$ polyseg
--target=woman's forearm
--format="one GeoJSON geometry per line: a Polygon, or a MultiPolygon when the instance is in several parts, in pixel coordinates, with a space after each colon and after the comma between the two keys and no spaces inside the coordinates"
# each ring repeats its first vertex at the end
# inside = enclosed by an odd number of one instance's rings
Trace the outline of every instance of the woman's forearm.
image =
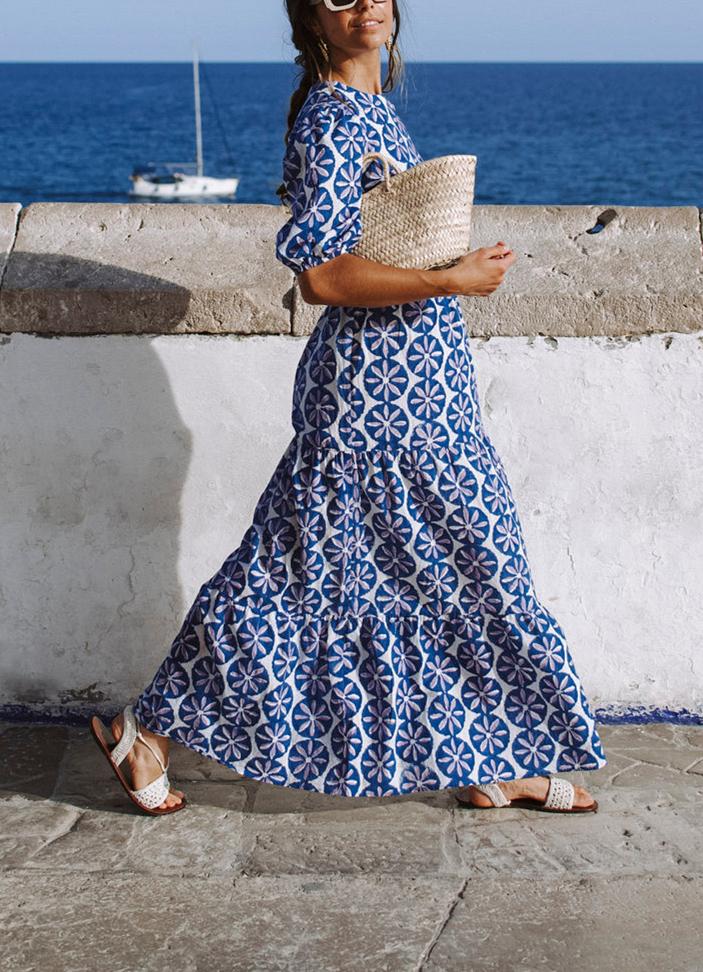
{"type": "Polygon", "coordinates": [[[429,298],[452,295],[450,272],[446,269],[430,270],[398,268],[362,258],[350,253],[346,253],[302,273],[297,278],[302,297],[307,303],[334,306],[382,307],[429,298]]]}

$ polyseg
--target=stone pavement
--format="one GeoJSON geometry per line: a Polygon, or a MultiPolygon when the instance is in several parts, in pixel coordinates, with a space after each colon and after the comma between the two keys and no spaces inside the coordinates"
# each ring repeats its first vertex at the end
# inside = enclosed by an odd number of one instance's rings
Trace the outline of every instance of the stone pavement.
{"type": "Polygon", "coordinates": [[[567,968],[600,972],[701,972],[703,965],[703,727],[661,724],[601,726],[608,765],[601,771],[566,775],[594,792],[601,807],[596,815],[556,815],[520,809],[476,810],[460,808],[451,791],[378,799],[346,799],[255,783],[179,746],[172,746],[171,777],[187,794],[188,808],[170,817],[149,817],[133,809],[86,728],[0,723],[0,969],[15,972],[206,972],[386,972],[556,971],[567,968]]]}

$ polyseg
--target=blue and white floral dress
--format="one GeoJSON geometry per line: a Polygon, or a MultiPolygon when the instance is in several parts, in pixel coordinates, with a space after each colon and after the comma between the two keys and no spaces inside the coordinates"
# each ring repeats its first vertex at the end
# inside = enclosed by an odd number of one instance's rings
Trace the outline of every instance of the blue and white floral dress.
{"type": "MultiPolygon", "coordinates": [[[[164,661],[134,705],[137,718],[147,727],[256,780],[328,793],[356,796],[380,796],[601,767],[607,761],[561,627],[535,593],[517,511],[505,471],[482,423],[473,363],[459,301],[449,295],[378,308],[326,306],[304,348],[294,381],[291,440],[258,502],[241,544],[199,591],[164,661]]],[[[390,99],[337,82],[315,82],[296,119],[284,155],[284,176],[293,208],[276,239],[276,257],[297,273],[352,250],[360,236],[360,194],[384,177],[379,159],[361,166],[364,151],[384,151],[406,169],[422,160],[390,99]]]]}

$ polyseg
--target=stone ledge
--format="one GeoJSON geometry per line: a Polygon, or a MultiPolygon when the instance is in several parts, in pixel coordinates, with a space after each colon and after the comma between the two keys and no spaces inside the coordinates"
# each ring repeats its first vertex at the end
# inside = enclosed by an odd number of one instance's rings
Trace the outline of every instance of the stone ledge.
{"type": "MultiPolygon", "coordinates": [[[[113,333],[309,334],[324,308],[303,303],[293,274],[274,257],[275,234],[287,216],[282,206],[263,204],[202,205],[34,203],[20,211],[17,204],[0,205],[0,262],[11,249],[0,288],[0,331],[75,335],[113,333]]],[[[703,257],[701,247],[701,214],[695,206],[655,207],[612,206],[618,215],[599,234],[587,234],[606,206],[476,205],[472,249],[505,239],[519,257],[500,288],[488,298],[460,297],[470,334],[479,337],[536,335],[592,336],[699,330],[703,321],[703,257]]]]}
{"type": "MultiPolygon", "coordinates": [[[[477,337],[541,335],[568,336],[619,335],[671,331],[698,331],[703,325],[703,264],[699,210],[694,207],[613,207],[619,215],[598,234],[587,233],[607,206],[486,206],[474,207],[472,249],[492,245],[502,238],[518,255],[500,288],[487,298],[461,296],[460,301],[470,334],[477,337]]],[[[309,333],[321,308],[304,304],[297,293],[294,308],[293,334],[309,333]]]]}
{"type": "Polygon", "coordinates": [[[51,334],[150,333],[193,333],[290,334],[291,274],[269,254],[280,219],[279,207],[253,204],[206,205],[34,203],[21,211],[17,234],[0,293],[0,331],[51,334]]]}
{"type": "Polygon", "coordinates": [[[19,203],[2,203],[0,206],[0,285],[1,285],[5,271],[9,254],[12,248],[16,233],[19,214],[22,208],[19,203]]]}

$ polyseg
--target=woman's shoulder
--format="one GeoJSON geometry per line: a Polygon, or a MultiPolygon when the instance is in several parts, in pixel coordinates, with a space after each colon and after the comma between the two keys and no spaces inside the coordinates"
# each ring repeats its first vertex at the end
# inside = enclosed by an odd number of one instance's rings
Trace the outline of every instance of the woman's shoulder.
{"type": "Polygon", "coordinates": [[[331,88],[323,82],[316,82],[310,89],[297,115],[291,134],[308,134],[313,127],[329,125],[344,119],[363,121],[363,115],[358,105],[351,99],[346,97],[335,88],[331,88]]]}
{"type": "Polygon", "coordinates": [[[310,88],[306,100],[314,107],[321,110],[327,109],[341,111],[353,115],[358,114],[360,110],[358,104],[337,87],[324,81],[313,82],[310,88]]]}

